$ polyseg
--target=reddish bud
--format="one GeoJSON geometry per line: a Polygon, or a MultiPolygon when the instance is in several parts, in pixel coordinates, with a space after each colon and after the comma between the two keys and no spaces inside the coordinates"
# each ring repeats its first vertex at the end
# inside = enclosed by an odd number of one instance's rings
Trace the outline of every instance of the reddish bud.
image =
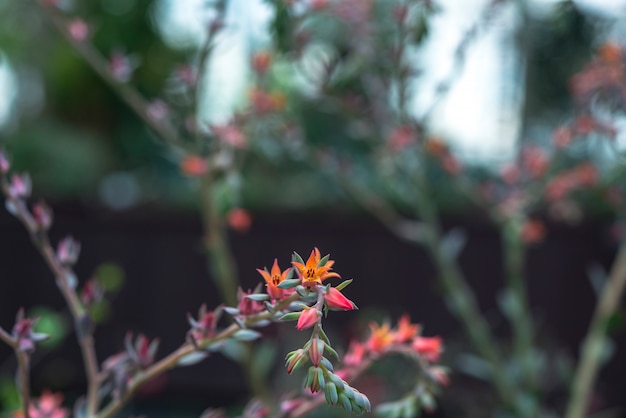
{"type": "Polygon", "coordinates": [[[312,339],[309,349],[309,357],[312,363],[315,367],[319,366],[324,351],[325,345],[324,341],[316,337],[312,339]]]}
{"type": "Polygon", "coordinates": [[[304,363],[305,353],[303,349],[299,349],[290,353],[287,357],[287,361],[286,365],[287,369],[287,373],[290,374],[304,363]]]}
{"type": "Polygon", "coordinates": [[[30,196],[32,188],[32,183],[29,175],[27,174],[17,175],[19,174],[12,174],[9,186],[9,195],[14,198],[27,198],[30,196]]]}
{"type": "Polygon", "coordinates": [[[356,305],[351,301],[347,298],[338,290],[336,288],[330,287],[327,292],[324,296],[327,306],[331,309],[352,310],[356,309],[356,305]]]}
{"type": "Polygon", "coordinates": [[[10,163],[5,153],[1,148],[0,150],[0,174],[4,175],[8,173],[10,169],[10,163]]]}
{"type": "Polygon", "coordinates": [[[252,67],[257,74],[262,74],[266,73],[272,62],[272,57],[270,51],[259,51],[253,55],[252,60],[252,67]]]}
{"type": "Polygon", "coordinates": [[[191,155],[193,156],[188,156],[183,159],[180,164],[180,169],[183,174],[190,177],[194,177],[201,176],[207,173],[208,169],[208,164],[206,160],[198,156],[191,155]]]}
{"type": "Polygon", "coordinates": [[[246,232],[250,227],[252,222],[252,218],[247,210],[239,208],[234,208],[229,211],[227,215],[227,222],[230,227],[236,231],[241,232],[246,232]]]}
{"type": "Polygon", "coordinates": [[[52,223],[53,216],[51,208],[41,200],[40,202],[34,205],[32,210],[33,216],[40,230],[47,231],[50,227],[52,223]]]}
{"type": "Polygon", "coordinates": [[[94,277],[86,282],[81,292],[81,300],[84,305],[88,306],[98,302],[103,299],[104,293],[104,289],[100,285],[94,277]]]}
{"type": "Polygon", "coordinates": [[[120,51],[114,51],[110,56],[108,65],[109,71],[113,77],[118,81],[124,83],[129,81],[136,66],[133,59],[120,51]]]}
{"type": "Polygon", "coordinates": [[[237,296],[239,301],[238,308],[239,314],[246,316],[254,315],[261,312],[265,309],[263,304],[261,302],[255,301],[247,297],[249,295],[253,293],[250,289],[246,293],[239,287],[237,296]]]}
{"type": "Polygon", "coordinates": [[[67,29],[70,36],[73,39],[80,42],[85,41],[89,35],[89,28],[87,24],[81,19],[74,19],[68,23],[67,29]]]}
{"type": "Polygon", "coordinates": [[[148,117],[153,120],[158,122],[164,120],[168,116],[169,112],[169,108],[165,102],[159,99],[156,99],[149,104],[146,110],[148,117]]]}
{"type": "Polygon", "coordinates": [[[60,263],[67,266],[71,266],[77,262],[80,252],[81,247],[79,242],[75,240],[70,235],[59,242],[57,249],[57,257],[60,263]]]}
{"type": "Polygon", "coordinates": [[[248,142],[246,137],[239,127],[232,123],[228,123],[228,124],[212,126],[212,129],[216,136],[221,142],[234,148],[243,149],[247,148],[248,142]]]}
{"type": "Polygon", "coordinates": [[[297,330],[302,330],[313,326],[318,323],[319,319],[321,315],[319,311],[315,308],[306,308],[302,312],[298,320],[297,325],[297,330]]]}
{"type": "Polygon", "coordinates": [[[322,10],[328,7],[329,5],[329,0],[311,0],[310,3],[310,8],[313,10],[322,10]]]}

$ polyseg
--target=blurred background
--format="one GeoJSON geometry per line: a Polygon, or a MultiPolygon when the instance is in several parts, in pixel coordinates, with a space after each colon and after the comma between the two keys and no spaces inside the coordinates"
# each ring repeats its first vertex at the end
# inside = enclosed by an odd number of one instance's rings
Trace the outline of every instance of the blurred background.
{"type": "MultiPolygon", "coordinates": [[[[120,350],[127,329],[162,338],[161,354],[177,347],[188,327],[184,316],[204,303],[218,305],[216,291],[205,271],[197,183],[180,171],[180,155],[163,144],[56,32],[37,5],[29,1],[0,0],[0,145],[10,152],[14,169],[32,174],[35,196],[45,198],[55,210],[54,241],[70,232],[83,243],[83,254],[77,268],[80,278],[96,275],[110,281],[112,300],[99,313],[102,326],[96,335],[102,359],[120,350]]],[[[423,23],[423,31],[412,54],[417,69],[408,100],[408,111],[424,123],[430,136],[441,138],[475,176],[495,175],[526,144],[548,144],[553,129],[573,116],[575,105],[567,89],[571,76],[580,71],[600,44],[626,37],[626,1],[593,0],[575,1],[500,1],[492,12],[486,0],[439,0],[423,23]]],[[[342,276],[356,278],[349,295],[363,309],[333,318],[335,339],[345,344],[364,329],[369,319],[395,318],[407,310],[414,321],[426,323],[427,335],[444,335],[448,346],[445,359],[455,369],[460,354],[464,354],[464,338],[454,319],[447,313],[426,255],[393,236],[365,214],[321,171],[290,161],[272,149],[255,150],[234,181],[238,187],[236,203],[252,213],[252,227],[231,233],[243,285],[252,287],[260,280],[254,269],[270,266],[275,256],[285,265],[292,250],[306,255],[314,245],[331,253],[342,276]],[[376,284],[394,280],[393,288],[376,284]]],[[[149,101],[153,112],[172,112],[184,120],[180,83],[207,36],[206,23],[212,13],[203,0],[58,0],[58,7],[88,25],[88,37],[120,78],[133,84],[149,101]]],[[[566,371],[586,328],[595,298],[585,270],[591,264],[608,265],[616,246],[609,230],[615,214],[594,201],[588,206],[593,216],[574,226],[555,225],[544,242],[530,250],[527,265],[531,298],[545,342],[566,371]]],[[[270,47],[279,27],[273,0],[231,0],[226,13],[226,30],[220,33],[209,61],[205,90],[199,100],[203,119],[212,124],[224,123],[247,104],[253,73],[249,62],[254,52],[270,47]]],[[[38,310],[48,321],[47,325],[64,336],[72,328],[50,276],[20,224],[6,213],[1,213],[0,274],[4,282],[0,295],[0,325],[9,329],[19,307],[38,310]]],[[[241,404],[247,394],[238,367],[213,357],[197,369],[177,370],[145,391],[129,412],[151,416],[195,416],[207,406],[241,404]]],[[[448,227],[462,225],[470,240],[460,259],[481,305],[503,337],[509,333],[496,308],[503,273],[498,232],[485,221],[471,215],[464,200],[445,183],[440,196],[448,227]]],[[[306,77],[283,62],[277,62],[271,82],[301,101],[294,113],[316,136],[339,142],[361,128],[341,125],[342,117],[328,117],[315,109],[306,77]]],[[[35,387],[66,391],[70,399],[84,384],[72,335],[39,351],[34,370],[35,387]]],[[[493,401],[467,360],[444,396],[439,414],[457,418],[470,402],[476,410],[466,416],[482,416],[479,403],[493,401]]],[[[602,377],[597,401],[606,406],[625,406],[618,381],[626,370],[626,356],[615,356],[602,377]]],[[[279,343],[265,350],[276,362],[268,371],[281,387],[283,353],[297,335],[272,329],[279,343]]],[[[15,363],[8,349],[0,348],[0,392],[7,406],[14,397],[9,387],[15,363]]],[[[322,46],[303,51],[303,62],[311,61],[308,75],[315,74],[315,62],[329,54],[322,46]]],[[[356,160],[367,151],[357,141],[347,142],[346,151],[356,160]]],[[[596,148],[598,162],[617,163],[602,146],[596,148]]],[[[552,402],[559,404],[566,394],[555,385],[552,402]]]]}

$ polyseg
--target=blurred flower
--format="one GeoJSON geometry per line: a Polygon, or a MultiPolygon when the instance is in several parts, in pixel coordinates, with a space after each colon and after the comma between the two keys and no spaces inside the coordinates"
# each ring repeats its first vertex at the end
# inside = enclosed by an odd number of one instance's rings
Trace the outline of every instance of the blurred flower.
{"type": "Polygon", "coordinates": [[[85,21],[79,18],[69,21],[67,28],[68,32],[73,40],[81,42],[86,40],[89,35],[89,28],[85,21]]]}
{"type": "Polygon", "coordinates": [[[555,147],[559,149],[568,146],[572,142],[573,136],[570,128],[565,126],[561,126],[554,131],[552,135],[552,142],[555,147]]]}
{"type": "Polygon", "coordinates": [[[253,294],[252,290],[249,289],[246,293],[239,287],[237,293],[238,303],[238,311],[240,315],[247,316],[254,315],[259,313],[265,310],[264,305],[260,302],[251,299],[246,296],[253,294]]]}
{"type": "Polygon", "coordinates": [[[368,22],[373,6],[373,0],[340,0],[332,4],[332,13],[349,25],[362,25],[368,22]]]}
{"type": "Polygon", "coordinates": [[[395,336],[388,322],[384,322],[382,325],[372,322],[370,326],[371,333],[369,338],[366,343],[366,347],[371,351],[375,353],[380,353],[383,351],[395,341],[395,336]]]}
{"type": "Polygon", "coordinates": [[[197,80],[197,72],[192,66],[187,64],[179,65],[175,70],[175,75],[178,80],[184,85],[188,87],[191,87],[195,85],[197,80]]]}
{"type": "Polygon", "coordinates": [[[400,152],[412,145],[416,143],[416,133],[410,126],[406,125],[402,125],[394,129],[389,135],[387,139],[388,146],[391,151],[396,152],[400,152]]]}
{"type": "Polygon", "coordinates": [[[519,167],[516,164],[510,163],[502,167],[500,171],[500,176],[505,183],[509,185],[513,185],[519,181],[521,175],[519,167]]]}
{"type": "Polygon", "coordinates": [[[245,149],[249,145],[246,137],[239,127],[231,123],[221,125],[215,125],[211,127],[213,131],[219,140],[223,143],[233,147],[234,148],[245,149]]]}
{"type": "Polygon", "coordinates": [[[214,335],[220,315],[220,311],[207,311],[207,307],[203,304],[199,310],[197,320],[193,318],[191,314],[187,314],[188,321],[191,326],[191,330],[189,331],[188,335],[193,343],[212,337],[214,335]]]}
{"type": "Polygon", "coordinates": [[[32,184],[30,176],[26,173],[21,175],[15,174],[12,175],[8,190],[10,197],[18,199],[23,198],[27,198],[30,196],[32,189],[32,184]]]}
{"type": "Polygon", "coordinates": [[[126,352],[131,362],[141,370],[148,368],[154,361],[159,344],[159,339],[155,339],[151,341],[144,335],[140,334],[136,337],[134,343],[132,340],[132,333],[128,332],[125,339],[126,352]]]}
{"type": "Polygon", "coordinates": [[[108,65],[109,71],[115,80],[123,83],[128,82],[131,78],[132,74],[138,65],[137,60],[132,56],[125,54],[120,51],[113,51],[109,59],[108,65]]]}
{"type": "Polygon", "coordinates": [[[255,72],[261,75],[265,74],[271,65],[272,61],[272,54],[268,51],[257,51],[252,57],[252,67],[255,72]]]}
{"type": "Polygon", "coordinates": [[[410,321],[410,318],[408,314],[404,314],[398,322],[397,329],[394,335],[395,342],[402,343],[410,341],[418,335],[420,331],[420,326],[416,324],[412,324],[410,321]]]}
{"type": "Polygon", "coordinates": [[[521,237],[522,241],[528,244],[533,244],[542,241],[545,236],[545,229],[544,225],[541,221],[533,219],[527,219],[522,226],[521,233],[521,237]]]}
{"type": "Polygon", "coordinates": [[[84,306],[89,306],[99,302],[103,299],[105,293],[103,288],[98,282],[96,278],[92,278],[86,282],[80,294],[81,300],[84,306]]]}
{"type": "Polygon", "coordinates": [[[358,341],[351,341],[349,348],[343,359],[343,363],[348,367],[352,367],[360,365],[364,358],[366,351],[366,346],[358,341]]]}
{"type": "Polygon", "coordinates": [[[36,342],[43,341],[50,337],[46,334],[34,332],[34,326],[38,319],[39,318],[26,318],[24,314],[24,309],[19,309],[12,332],[13,337],[17,343],[17,349],[26,352],[31,353],[34,351],[36,342]]]}
{"type": "Polygon", "coordinates": [[[415,351],[429,361],[434,362],[438,361],[442,351],[442,341],[440,337],[419,337],[419,336],[413,340],[412,346],[415,351]]]}
{"type": "Polygon", "coordinates": [[[157,99],[151,102],[148,106],[146,110],[147,116],[151,119],[155,121],[161,121],[165,119],[169,113],[169,107],[163,100],[157,99]]]}
{"type": "Polygon", "coordinates": [[[285,291],[277,286],[286,279],[291,269],[291,267],[281,272],[281,271],[276,258],[270,272],[268,272],[266,268],[264,270],[258,269],[256,270],[261,274],[264,279],[266,283],[267,293],[272,299],[281,299],[285,291]]]}
{"type": "Polygon", "coordinates": [[[310,0],[309,7],[313,10],[321,10],[327,8],[329,5],[329,0],[310,0]]]}
{"type": "Polygon", "coordinates": [[[3,149],[0,148],[0,174],[4,175],[8,173],[10,169],[10,162],[6,154],[3,149]]]}
{"type": "MultiPolygon", "coordinates": [[[[42,393],[41,397],[37,400],[33,400],[29,406],[28,411],[30,418],[69,418],[69,411],[62,407],[63,395],[59,393],[55,394],[46,389],[42,393]]],[[[24,418],[24,412],[20,411],[13,414],[13,418],[24,418]]]]}
{"type": "Polygon", "coordinates": [[[250,93],[250,99],[253,109],[258,113],[270,113],[284,109],[286,104],[286,97],[283,93],[277,92],[268,92],[258,87],[254,87],[250,93]]]}
{"type": "Polygon", "coordinates": [[[240,208],[234,208],[228,211],[226,218],[228,225],[234,230],[238,232],[246,232],[250,227],[252,222],[252,218],[250,214],[247,210],[240,208]]]}
{"type": "Polygon", "coordinates": [[[535,146],[526,146],[522,151],[522,162],[524,169],[528,172],[531,177],[535,178],[540,177],[546,172],[549,162],[548,158],[544,151],[540,148],[535,146]]]}
{"type": "Polygon", "coordinates": [[[49,229],[52,224],[53,215],[50,207],[44,202],[40,201],[33,206],[32,213],[36,223],[40,230],[45,231],[49,229]]]}
{"type": "Polygon", "coordinates": [[[76,263],[79,257],[81,247],[79,242],[72,237],[68,236],[60,241],[58,245],[56,255],[59,262],[65,266],[70,266],[76,263]]]}
{"type": "Polygon", "coordinates": [[[304,286],[312,286],[316,284],[322,284],[322,281],[332,277],[341,277],[337,272],[330,272],[334,263],[334,260],[329,260],[327,256],[322,259],[318,248],[314,248],[305,264],[296,261],[292,261],[292,264],[297,270],[304,286]]]}
{"type": "Polygon", "coordinates": [[[185,157],[180,164],[180,169],[183,174],[190,177],[195,177],[202,176],[208,172],[208,165],[207,161],[203,158],[199,156],[194,155],[190,155],[185,157]]]}

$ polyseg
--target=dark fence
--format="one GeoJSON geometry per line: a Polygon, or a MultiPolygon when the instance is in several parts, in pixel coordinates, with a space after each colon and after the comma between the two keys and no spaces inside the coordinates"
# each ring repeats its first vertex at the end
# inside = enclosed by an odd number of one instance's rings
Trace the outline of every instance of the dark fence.
{"type": "MultiPolygon", "coordinates": [[[[126,279],[123,289],[114,297],[112,316],[96,333],[98,352],[102,359],[121,350],[124,336],[130,330],[161,338],[160,355],[180,346],[188,329],[186,312],[195,313],[203,302],[211,308],[220,302],[215,288],[208,276],[201,240],[203,227],[194,213],[179,214],[153,208],[121,214],[80,206],[57,206],[55,224],[51,233],[54,242],[67,233],[81,241],[83,250],[76,269],[81,280],[89,278],[101,262],[114,262],[124,268],[126,279]]],[[[232,233],[232,244],[244,287],[253,287],[262,279],[254,269],[271,266],[275,256],[285,268],[294,249],[305,257],[315,245],[336,260],[335,269],[345,278],[355,278],[346,293],[362,309],[358,312],[333,313],[328,321],[339,344],[344,346],[363,329],[364,318],[385,315],[394,320],[404,312],[410,313],[412,320],[425,324],[425,335],[443,335],[450,347],[444,360],[454,367],[454,352],[470,351],[458,323],[448,312],[434,276],[433,267],[423,251],[398,239],[368,217],[345,214],[286,214],[257,215],[250,230],[244,234],[232,233]]],[[[546,240],[529,249],[526,269],[531,301],[543,341],[550,346],[562,346],[574,356],[587,327],[596,297],[585,271],[593,262],[609,267],[616,245],[610,238],[608,223],[589,222],[575,227],[549,225],[546,240]]],[[[0,216],[0,325],[9,330],[18,308],[45,305],[62,310],[64,306],[51,275],[20,224],[4,211],[0,216]]],[[[194,400],[207,406],[239,402],[245,397],[245,386],[237,366],[215,355],[199,366],[176,370],[154,384],[139,397],[141,403],[166,399],[194,400]]],[[[497,306],[497,296],[503,286],[503,268],[498,231],[483,221],[458,220],[448,225],[464,229],[468,237],[460,262],[483,310],[500,336],[506,337],[508,330],[497,306]]],[[[56,352],[36,354],[33,374],[35,388],[50,387],[59,390],[79,390],[84,383],[79,350],[71,335],[56,352]]],[[[623,397],[623,380],[626,373],[626,342],[618,324],[616,331],[616,354],[604,369],[598,386],[600,397],[606,405],[626,405],[623,397]]],[[[15,364],[8,348],[0,347],[0,373],[11,377],[15,364]]],[[[453,379],[454,394],[474,390],[477,383],[457,375],[453,379]]],[[[285,340],[283,328],[293,328],[288,324],[281,327],[273,326],[265,331],[285,340]]],[[[276,369],[281,374],[284,352],[278,351],[276,369]]],[[[454,410],[454,400],[447,396],[442,407],[454,410]]],[[[563,395],[556,393],[555,402],[563,395]]]]}

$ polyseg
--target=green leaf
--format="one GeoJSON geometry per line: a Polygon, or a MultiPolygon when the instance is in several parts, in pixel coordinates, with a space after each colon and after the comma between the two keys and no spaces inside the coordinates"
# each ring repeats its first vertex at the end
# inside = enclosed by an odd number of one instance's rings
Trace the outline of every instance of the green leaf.
{"type": "Polygon", "coordinates": [[[291,289],[296,287],[301,284],[301,280],[299,279],[289,279],[281,282],[278,286],[279,288],[284,289],[291,289]]]}
{"type": "Polygon", "coordinates": [[[233,338],[238,341],[252,341],[257,339],[261,337],[261,333],[258,332],[253,330],[247,329],[240,329],[233,334],[232,338],[233,338]]]}
{"type": "Polygon", "coordinates": [[[336,289],[340,291],[342,290],[353,282],[353,279],[349,279],[342,282],[336,286],[335,287],[336,289]]]}
{"type": "Polygon", "coordinates": [[[183,357],[178,361],[177,365],[180,366],[187,366],[196,364],[202,361],[206,358],[208,357],[208,352],[195,351],[183,357]]]}

